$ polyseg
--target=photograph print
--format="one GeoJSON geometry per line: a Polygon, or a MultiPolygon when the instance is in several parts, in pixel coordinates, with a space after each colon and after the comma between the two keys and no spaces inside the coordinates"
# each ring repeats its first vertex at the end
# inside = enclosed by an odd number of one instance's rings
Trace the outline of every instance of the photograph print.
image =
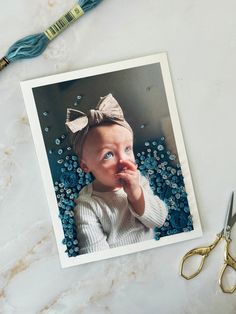
{"type": "Polygon", "coordinates": [[[55,234],[62,268],[145,250],[198,237],[202,234],[197,206],[174,94],[166,52],[154,55],[138,58],[26,81],[21,83],[22,90],[30,123],[55,234]]]}

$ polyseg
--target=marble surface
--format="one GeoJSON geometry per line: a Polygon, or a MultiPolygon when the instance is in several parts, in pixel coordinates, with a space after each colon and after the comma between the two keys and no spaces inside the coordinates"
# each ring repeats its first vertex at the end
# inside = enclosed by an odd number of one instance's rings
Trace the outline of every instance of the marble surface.
{"type": "MultiPolygon", "coordinates": [[[[97,313],[184,313],[188,314],[209,313],[235,314],[236,296],[223,294],[218,285],[218,274],[223,261],[223,243],[218,247],[209,259],[204,272],[192,281],[183,280],[178,274],[180,258],[188,249],[211,242],[222,227],[225,207],[230,191],[236,188],[236,178],[235,163],[236,145],[234,141],[236,108],[235,103],[236,34],[235,1],[231,0],[224,2],[216,0],[203,1],[185,0],[176,1],[104,0],[100,5],[75,24],[49,46],[43,55],[35,59],[15,63],[0,73],[0,126],[1,130],[0,153],[0,313],[6,314],[19,313],[49,313],[90,314],[97,313]],[[177,102],[203,228],[203,238],[172,245],[139,253],[61,270],[48,208],[33,142],[19,83],[24,80],[147,55],[164,51],[168,53],[177,102]]],[[[16,2],[6,2],[1,6],[0,33],[0,52],[2,56],[14,41],[26,35],[42,31],[73,5],[74,1],[50,0],[32,1],[20,0],[16,2]]],[[[232,256],[236,257],[236,244],[231,245],[232,256]]],[[[235,230],[232,238],[236,239],[235,230]]]]}

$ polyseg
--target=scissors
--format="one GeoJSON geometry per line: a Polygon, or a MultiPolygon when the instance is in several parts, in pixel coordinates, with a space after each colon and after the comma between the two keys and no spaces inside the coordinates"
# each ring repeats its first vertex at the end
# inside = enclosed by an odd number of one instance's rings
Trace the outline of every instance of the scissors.
{"type": "Polygon", "coordinates": [[[195,248],[186,253],[183,257],[181,261],[181,276],[188,280],[193,278],[198,275],[201,271],[203,267],[204,263],[206,259],[210,253],[223,238],[226,242],[224,256],[224,263],[220,273],[219,280],[219,285],[224,293],[233,293],[236,289],[236,284],[231,287],[226,287],[223,283],[223,277],[228,266],[232,268],[232,269],[236,271],[236,262],[229,252],[229,245],[231,241],[231,236],[230,238],[232,228],[236,221],[236,212],[233,216],[233,208],[234,192],[232,192],[229,203],[226,213],[225,219],[225,223],[224,227],[220,233],[218,234],[216,239],[211,245],[204,247],[195,248]],[[202,256],[200,264],[198,268],[195,272],[188,276],[188,275],[184,274],[184,265],[187,259],[192,256],[196,256],[197,255],[202,256]]]}

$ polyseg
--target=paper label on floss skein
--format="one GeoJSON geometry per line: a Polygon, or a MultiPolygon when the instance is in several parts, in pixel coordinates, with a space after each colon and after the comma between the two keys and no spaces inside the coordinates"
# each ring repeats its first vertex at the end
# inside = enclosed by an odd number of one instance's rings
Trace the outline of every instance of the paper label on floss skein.
{"type": "Polygon", "coordinates": [[[81,7],[77,4],[73,7],[73,8],[64,15],[48,28],[44,33],[47,37],[50,40],[54,39],[57,36],[62,32],[75,21],[81,16],[85,13],[84,12],[81,7]]]}

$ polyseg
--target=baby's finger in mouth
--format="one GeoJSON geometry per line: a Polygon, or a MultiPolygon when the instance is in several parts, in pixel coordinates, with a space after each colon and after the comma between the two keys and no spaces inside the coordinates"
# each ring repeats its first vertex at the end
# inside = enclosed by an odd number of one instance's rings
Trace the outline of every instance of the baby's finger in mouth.
{"type": "Polygon", "coordinates": [[[127,167],[132,169],[133,170],[137,169],[137,165],[134,161],[130,160],[120,160],[120,165],[121,163],[120,167],[122,168],[126,168],[127,170],[127,167]],[[125,165],[127,166],[124,166],[125,165]]]}

